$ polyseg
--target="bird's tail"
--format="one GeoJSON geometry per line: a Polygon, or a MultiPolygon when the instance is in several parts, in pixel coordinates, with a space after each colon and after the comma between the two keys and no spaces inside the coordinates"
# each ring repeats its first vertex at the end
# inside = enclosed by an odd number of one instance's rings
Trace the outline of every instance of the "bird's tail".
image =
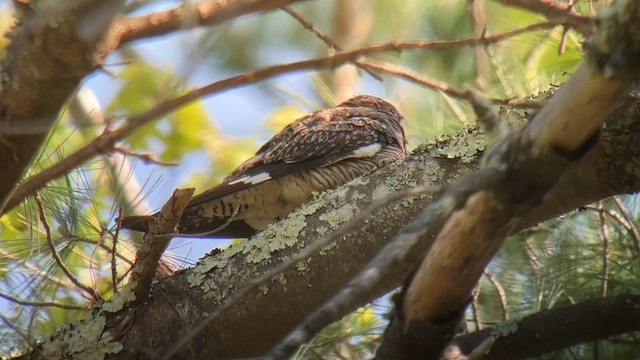
{"type": "Polygon", "coordinates": [[[127,216],[123,218],[122,224],[122,228],[138,231],[147,232],[148,230],[148,221],[151,215],[139,215],[135,216],[127,216]]]}

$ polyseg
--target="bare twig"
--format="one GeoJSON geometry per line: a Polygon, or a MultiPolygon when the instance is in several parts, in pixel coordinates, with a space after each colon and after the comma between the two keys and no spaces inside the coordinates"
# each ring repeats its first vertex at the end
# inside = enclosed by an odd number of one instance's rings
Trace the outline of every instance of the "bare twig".
{"type": "Polygon", "coordinates": [[[484,274],[494,287],[495,288],[500,300],[503,314],[503,320],[508,320],[509,318],[508,306],[506,294],[504,288],[495,276],[485,269],[484,274]]]}
{"type": "MultiPolygon", "coordinates": [[[[67,280],[61,279],[52,274],[50,274],[42,269],[36,265],[30,262],[23,259],[19,258],[10,252],[4,249],[0,249],[0,257],[5,259],[10,260],[18,266],[20,266],[33,273],[45,279],[50,282],[59,286],[64,289],[73,289],[74,285],[67,280]]],[[[82,295],[86,295],[83,292],[82,295]]]]}
{"type": "MultiPolygon", "coordinates": [[[[362,61],[363,64],[373,69],[398,76],[407,80],[424,86],[441,92],[456,98],[466,100],[473,104],[478,105],[481,96],[469,90],[460,90],[443,83],[428,79],[413,70],[409,68],[394,64],[378,61],[362,61]]],[[[492,98],[488,100],[494,104],[516,107],[521,107],[538,108],[543,105],[540,101],[520,99],[504,99],[492,98]]],[[[487,114],[486,110],[486,105],[482,105],[477,108],[485,110],[480,112],[479,117],[483,118],[487,114]]],[[[488,124],[500,123],[493,116],[488,118],[488,124]]]]}
{"type": "Polygon", "coordinates": [[[179,164],[175,162],[168,162],[162,161],[155,159],[153,153],[135,153],[123,147],[119,146],[114,146],[113,151],[127,156],[131,156],[139,159],[148,164],[155,164],[163,166],[176,166],[179,164]]]}
{"type": "MultiPolygon", "coordinates": [[[[332,51],[341,51],[345,50],[332,39],[307,20],[300,14],[288,6],[285,6],[281,9],[290,15],[296,20],[306,29],[313,33],[317,37],[327,45],[329,46],[332,51]]],[[[355,60],[353,63],[376,79],[382,81],[382,77],[371,69],[367,67],[367,65],[361,61],[355,60]]]]}
{"type": "Polygon", "coordinates": [[[38,348],[32,340],[27,333],[26,333],[7,318],[4,315],[0,314],[0,319],[3,323],[15,333],[19,335],[29,346],[33,351],[39,352],[38,348]]]}
{"type": "MultiPolygon", "coordinates": [[[[600,225],[600,229],[602,236],[603,245],[602,258],[603,263],[602,267],[601,286],[601,297],[606,297],[608,288],[608,254],[609,250],[610,236],[606,219],[603,212],[598,212],[600,225]]],[[[600,209],[604,209],[603,203],[599,202],[597,206],[600,209]]]]}
{"type": "Polygon", "coordinates": [[[124,215],[123,216],[124,211],[124,207],[122,205],[119,210],[118,215],[116,219],[116,227],[112,237],[111,261],[110,262],[112,282],[112,289],[114,293],[118,293],[117,280],[118,279],[116,258],[119,232],[121,228],[124,215]]]}
{"type": "Polygon", "coordinates": [[[88,308],[84,306],[65,304],[61,303],[53,302],[29,301],[20,299],[10,295],[0,293],[0,297],[13,303],[25,306],[36,307],[54,307],[63,309],[68,310],[85,310],[88,308]]]}
{"type": "Polygon", "coordinates": [[[45,231],[47,243],[52,256],[58,267],[62,270],[65,275],[73,284],[86,293],[91,296],[92,299],[96,300],[100,299],[100,295],[94,289],[83,284],[72,274],[58,253],[51,235],[51,230],[46,219],[40,195],[36,193],[35,198],[39,211],[39,218],[45,231]]]}
{"type": "Polygon", "coordinates": [[[627,220],[627,228],[633,236],[636,242],[636,249],[639,254],[640,252],[640,231],[637,226],[635,219],[627,207],[622,201],[619,196],[614,196],[613,198],[619,208],[627,220]]]}
{"type": "Polygon", "coordinates": [[[593,18],[581,15],[575,12],[572,6],[567,7],[553,0],[501,0],[502,4],[520,7],[544,15],[549,19],[561,19],[564,24],[573,28],[584,36],[592,35],[595,31],[595,22],[593,18]]]}
{"type": "Polygon", "coordinates": [[[473,290],[472,295],[472,297],[471,306],[473,314],[473,319],[475,326],[475,331],[479,331],[482,330],[479,311],[478,306],[478,297],[480,294],[481,290],[479,285],[473,290]]]}
{"type": "Polygon", "coordinates": [[[130,306],[142,303],[147,300],[151,285],[153,279],[159,262],[171,239],[165,234],[173,233],[184,210],[188,204],[195,190],[193,187],[188,189],[176,189],[171,197],[156,216],[152,217],[149,222],[149,230],[145,235],[141,246],[136,255],[136,262],[133,267],[131,284],[134,284],[133,292],[136,298],[128,304],[130,306]]]}

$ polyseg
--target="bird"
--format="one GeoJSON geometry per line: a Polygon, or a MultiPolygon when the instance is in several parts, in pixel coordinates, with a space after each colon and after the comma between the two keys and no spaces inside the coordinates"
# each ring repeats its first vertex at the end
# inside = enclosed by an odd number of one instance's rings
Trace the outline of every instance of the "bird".
{"type": "MultiPolygon", "coordinates": [[[[313,198],[313,193],[335,188],[356,178],[370,173],[389,162],[404,159],[407,154],[407,140],[404,127],[404,118],[394,105],[380,98],[368,95],[357,95],[331,108],[323,109],[299,118],[285,127],[259,148],[255,155],[241,164],[217,185],[193,197],[187,206],[178,224],[175,235],[209,238],[247,238],[264,229],[270,224],[285,217],[294,210],[313,198]]],[[[121,227],[137,231],[148,231],[148,220],[151,215],[125,216],[121,227]]]]}

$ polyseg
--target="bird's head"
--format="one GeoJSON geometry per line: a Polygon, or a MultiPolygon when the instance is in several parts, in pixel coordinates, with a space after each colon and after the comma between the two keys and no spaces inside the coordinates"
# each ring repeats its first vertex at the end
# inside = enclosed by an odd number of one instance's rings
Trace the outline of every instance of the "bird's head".
{"type": "Polygon", "coordinates": [[[407,145],[407,140],[404,127],[404,117],[394,105],[380,98],[369,95],[357,95],[336,106],[339,107],[362,108],[374,110],[384,116],[380,116],[376,117],[378,121],[384,122],[394,130],[397,143],[406,149],[407,145]]]}

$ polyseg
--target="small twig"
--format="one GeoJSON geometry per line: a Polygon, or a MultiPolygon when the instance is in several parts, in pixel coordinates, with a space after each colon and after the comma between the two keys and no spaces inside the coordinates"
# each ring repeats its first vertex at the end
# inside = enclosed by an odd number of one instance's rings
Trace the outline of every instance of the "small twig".
{"type": "Polygon", "coordinates": [[[619,209],[620,209],[624,216],[628,220],[627,224],[628,224],[627,230],[628,229],[635,239],[636,243],[636,250],[640,255],[640,231],[637,226],[634,217],[631,213],[627,207],[622,201],[619,196],[614,196],[613,198],[617,205],[619,209]]]}
{"type": "MultiPolygon", "coordinates": [[[[599,212],[600,230],[602,235],[603,241],[603,258],[601,289],[601,297],[606,297],[608,288],[608,255],[610,239],[608,227],[606,223],[606,219],[603,212],[599,212]]],[[[603,203],[599,202],[597,206],[600,209],[604,209],[603,203]]]]}
{"type": "MultiPolygon", "coordinates": [[[[93,240],[89,239],[73,234],[64,234],[70,238],[70,241],[74,241],[81,242],[98,246],[110,254],[113,254],[113,249],[105,244],[101,241],[93,240]]],[[[116,251],[116,256],[121,260],[128,264],[133,266],[133,262],[125,256],[116,251]]]]}
{"type": "Polygon", "coordinates": [[[478,297],[480,294],[480,288],[479,283],[474,290],[472,292],[472,299],[471,304],[473,315],[473,320],[476,328],[475,331],[479,331],[482,330],[481,323],[479,317],[480,317],[479,313],[478,304],[478,297]]]}
{"type": "MultiPolygon", "coordinates": [[[[409,68],[385,62],[377,61],[362,61],[370,68],[383,72],[395,75],[410,81],[444,93],[456,98],[466,100],[473,104],[480,96],[469,90],[462,90],[451,87],[447,84],[441,83],[425,78],[420,74],[409,68]]],[[[492,98],[487,100],[494,104],[516,107],[522,107],[537,108],[541,107],[543,103],[535,100],[513,99],[502,99],[492,98]]]]}
{"type": "Polygon", "coordinates": [[[194,193],[194,188],[176,189],[171,197],[165,204],[157,215],[152,217],[149,222],[149,230],[144,236],[142,245],[138,250],[136,256],[136,261],[133,267],[132,274],[131,284],[134,284],[133,292],[136,298],[126,305],[132,306],[139,304],[147,300],[150,290],[152,281],[155,275],[159,262],[171,239],[167,234],[174,232],[180,218],[194,193]]]}
{"type": "MultiPolygon", "coordinates": [[[[18,257],[11,253],[6,250],[0,248],[0,257],[1,257],[7,260],[11,260],[16,266],[20,266],[31,272],[64,289],[73,289],[73,285],[69,281],[65,281],[43,270],[36,265],[30,262],[18,257]]],[[[86,296],[83,292],[82,295],[86,296]]]]}
{"type": "Polygon", "coordinates": [[[573,28],[584,36],[589,36],[595,32],[595,22],[593,18],[581,15],[575,12],[572,7],[567,7],[554,1],[542,0],[501,0],[503,4],[515,6],[545,15],[548,19],[557,19],[562,21],[565,25],[573,28]]]}
{"type": "Polygon", "coordinates": [[[63,309],[68,310],[86,310],[86,307],[77,305],[65,304],[54,302],[50,302],[30,301],[24,300],[8,295],[0,293],[0,297],[13,303],[20,305],[34,307],[54,307],[63,309]]]}
{"type": "MultiPolygon", "coordinates": [[[[343,51],[344,49],[333,40],[329,36],[325,34],[310,22],[304,18],[301,14],[298,13],[289,6],[284,6],[280,8],[287,13],[300,23],[303,27],[311,32],[322,41],[329,46],[331,50],[336,51],[343,51]]],[[[367,67],[365,63],[356,60],[352,63],[360,68],[376,79],[382,81],[382,77],[371,69],[367,67]]]]}
{"type": "Polygon", "coordinates": [[[633,218],[628,218],[633,215],[631,215],[626,207],[624,209],[619,206],[625,207],[623,203],[622,203],[616,205],[620,208],[624,215],[622,215],[615,211],[609,210],[595,206],[588,205],[584,208],[588,210],[606,214],[610,218],[614,220],[623,227],[624,227],[627,232],[631,234],[635,241],[636,248],[638,253],[640,253],[640,234],[636,225],[633,218]],[[626,210],[628,214],[624,214],[626,210]]]}
{"type": "Polygon", "coordinates": [[[494,287],[500,299],[503,315],[503,320],[509,320],[508,304],[506,294],[504,288],[498,280],[498,279],[485,269],[484,274],[494,287]]]}
{"type": "Polygon", "coordinates": [[[137,158],[141,160],[147,164],[155,164],[163,166],[176,166],[179,164],[176,162],[168,162],[157,160],[152,153],[136,153],[124,148],[120,146],[114,146],[113,149],[114,152],[120,153],[126,156],[131,156],[137,158]]]}
{"type": "MultiPolygon", "coordinates": [[[[14,324],[7,318],[4,315],[0,314],[0,320],[9,328],[16,334],[18,334],[29,346],[35,353],[36,351],[36,355],[40,352],[39,349],[28,335],[28,334],[23,332],[19,327],[14,324]]],[[[38,358],[38,356],[35,357],[38,358]]]]}
{"type": "Polygon", "coordinates": [[[124,208],[122,205],[119,210],[118,215],[116,219],[116,227],[114,232],[112,236],[112,247],[111,251],[112,253],[110,265],[111,265],[112,289],[114,294],[118,292],[117,281],[118,277],[117,270],[116,256],[117,252],[117,247],[119,232],[122,226],[122,222],[124,217],[124,208]]]}
{"type": "Polygon", "coordinates": [[[40,195],[37,192],[34,197],[38,207],[39,213],[39,218],[45,231],[47,243],[52,256],[58,267],[62,270],[65,275],[73,284],[86,293],[90,295],[93,300],[99,300],[100,296],[94,289],[84,285],[71,273],[57,251],[51,235],[51,231],[48,223],[46,219],[40,195]]]}
{"type": "Polygon", "coordinates": [[[380,209],[394,202],[410,196],[439,191],[439,187],[429,186],[422,186],[414,188],[396,192],[372,204],[340,227],[336,230],[328,234],[322,239],[305,248],[300,252],[295,254],[287,261],[265,273],[253,279],[246,282],[229,298],[224,303],[220,305],[204,320],[176,343],[172,350],[161,359],[168,360],[184,345],[192,338],[205,329],[208,324],[233,305],[246,296],[246,294],[280,274],[317,253],[337,239],[343,236],[369,216],[380,209]]]}

